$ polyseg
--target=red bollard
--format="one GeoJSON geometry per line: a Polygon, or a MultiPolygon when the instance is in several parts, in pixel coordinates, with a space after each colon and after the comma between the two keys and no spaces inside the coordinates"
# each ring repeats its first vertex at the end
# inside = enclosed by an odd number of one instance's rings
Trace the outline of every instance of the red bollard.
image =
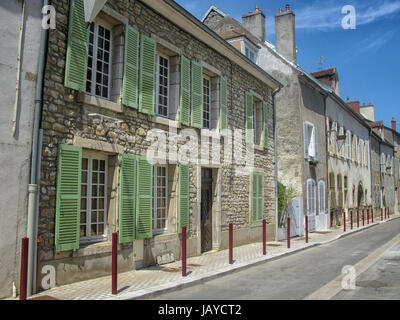
{"type": "Polygon", "coordinates": [[[21,264],[20,285],[20,300],[26,300],[27,298],[27,278],[28,258],[29,238],[24,237],[22,240],[21,253],[21,264]]]}
{"type": "Polygon", "coordinates": [[[343,215],[343,220],[344,232],[346,232],[346,214],[344,210],[343,215]]]}
{"type": "Polygon", "coordinates": [[[359,228],[359,209],[357,209],[357,228],[359,228]]]}
{"type": "Polygon", "coordinates": [[[118,243],[118,232],[114,232],[112,235],[112,294],[116,295],[117,293],[117,267],[117,263],[118,243]]]}
{"type": "Polygon", "coordinates": [[[371,213],[372,223],[374,223],[374,211],[372,207],[371,209],[371,213]]]}
{"type": "Polygon", "coordinates": [[[367,225],[369,225],[369,209],[367,209],[367,225]]]}
{"type": "Polygon", "coordinates": [[[264,218],[263,223],[263,255],[266,255],[266,221],[264,218]]]}
{"type": "Polygon", "coordinates": [[[230,223],[229,226],[229,264],[233,264],[233,223],[230,223]]]}
{"type": "Polygon", "coordinates": [[[383,209],[381,207],[381,221],[383,221],[383,209]]]}
{"type": "Polygon", "coordinates": [[[287,248],[290,248],[290,217],[288,217],[287,220],[287,248]]]}
{"type": "Polygon", "coordinates": [[[363,227],[365,224],[365,215],[364,214],[365,212],[363,208],[362,213],[362,217],[363,227]]]}
{"type": "Polygon", "coordinates": [[[387,217],[387,208],[385,208],[385,213],[384,218],[386,221],[387,217]]]}
{"type": "Polygon", "coordinates": [[[353,211],[350,211],[351,223],[351,230],[353,230],[353,211]]]}
{"type": "Polygon", "coordinates": [[[187,237],[186,232],[186,228],[184,225],[182,228],[182,276],[185,277],[186,277],[187,273],[186,262],[187,258],[186,256],[187,252],[186,245],[186,239],[187,237]]]}
{"type": "Polygon", "coordinates": [[[308,216],[305,216],[305,234],[306,232],[305,237],[306,243],[310,242],[309,241],[308,236],[308,216]]]}

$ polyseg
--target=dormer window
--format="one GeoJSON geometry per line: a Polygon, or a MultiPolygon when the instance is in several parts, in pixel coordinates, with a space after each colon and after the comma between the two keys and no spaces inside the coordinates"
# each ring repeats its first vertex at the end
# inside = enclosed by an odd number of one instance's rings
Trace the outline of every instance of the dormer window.
{"type": "Polygon", "coordinates": [[[253,50],[246,46],[245,49],[245,53],[246,57],[252,61],[254,63],[256,63],[256,54],[253,50]]]}

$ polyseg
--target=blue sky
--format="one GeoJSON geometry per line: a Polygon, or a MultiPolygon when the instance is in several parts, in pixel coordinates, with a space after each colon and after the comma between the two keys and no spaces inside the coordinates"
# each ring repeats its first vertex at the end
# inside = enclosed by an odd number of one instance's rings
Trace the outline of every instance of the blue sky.
{"type": "Polygon", "coordinates": [[[200,20],[208,9],[210,5],[214,5],[241,22],[241,16],[255,9],[256,5],[265,13],[267,21],[266,26],[268,40],[275,44],[274,15],[288,3],[296,15],[296,26],[298,53],[298,63],[309,72],[318,71],[320,57],[323,56],[323,68],[337,67],[340,76],[339,87],[341,96],[345,101],[348,95],[351,101],[358,100],[362,103],[371,103],[375,105],[375,120],[383,120],[386,126],[391,127],[391,118],[396,117],[400,132],[400,0],[360,0],[356,1],[348,0],[311,0],[307,1],[293,0],[248,0],[244,2],[235,0],[176,0],[179,4],[200,20]],[[356,30],[343,30],[341,21],[345,16],[341,11],[344,5],[351,5],[356,8],[356,30]]]}

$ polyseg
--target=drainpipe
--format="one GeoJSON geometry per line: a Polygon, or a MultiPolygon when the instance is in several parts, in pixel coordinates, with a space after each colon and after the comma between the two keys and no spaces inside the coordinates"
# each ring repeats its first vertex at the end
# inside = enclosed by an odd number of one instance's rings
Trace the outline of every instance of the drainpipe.
{"type": "Polygon", "coordinates": [[[21,67],[21,53],[23,40],[23,36],[25,29],[25,1],[23,1],[22,6],[22,15],[20,29],[20,34],[18,51],[17,60],[18,65],[17,70],[16,91],[14,110],[14,113],[12,123],[12,135],[14,138],[16,134],[17,122],[19,102],[20,85],[21,67]]]}
{"type": "Polygon", "coordinates": [[[275,90],[272,94],[273,102],[273,114],[274,136],[274,158],[275,164],[274,168],[275,172],[274,171],[275,179],[275,200],[276,198],[275,205],[275,241],[278,241],[278,227],[279,223],[278,218],[279,220],[278,207],[278,149],[277,130],[276,109],[276,94],[280,91],[282,87],[280,86],[279,88],[275,90]]]}
{"type": "MultiPolygon", "coordinates": [[[[37,227],[36,223],[38,214],[37,198],[38,194],[38,155],[40,150],[39,139],[40,126],[43,92],[43,84],[46,59],[46,54],[48,34],[48,30],[43,28],[42,27],[41,34],[38,73],[36,87],[33,136],[32,147],[31,172],[30,183],[28,189],[28,212],[27,235],[29,239],[28,271],[27,296],[31,296],[33,291],[35,288],[34,284],[35,282],[35,272],[34,272],[36,264],[35,260],[36,244],[36,235],[37,227]]],[[[49,0],[43,0],[43,6],[49,5],[49,0]]]]}

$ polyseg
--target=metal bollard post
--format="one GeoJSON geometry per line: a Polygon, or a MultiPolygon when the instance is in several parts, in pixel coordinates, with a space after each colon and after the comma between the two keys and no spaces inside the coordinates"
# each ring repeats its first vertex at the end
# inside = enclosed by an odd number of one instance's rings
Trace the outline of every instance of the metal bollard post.
{"type": "Polygon", "coordinates": [[[367,225],[369,225],[369,207],[367,210],[367,225]]]}
{"type": "Polygon", "coordinates": [[[287,248],[290,248],[290,217],[288,217],[287,220],[287,248]]]}
{"type": "Polygon", "coordinates": [[[186,245],[186,239],[187,237],[186,232],[186,228],[184,225],[182,228],[182,276],[185,277],[186,277],[187,273],[186,262],[187,257],[186,256],[187,252],[186,245]]]}
{"type": "Polygon", "coordinates": [[[351,223],[351,230],[353,230],[353,211],[350,211],[351,223]]]}
{"type": "Polygon", "coordinates": [[[381,207],[381,221],[383,221],[383,209],[381,207]]]}
{"type": "Polygon", "coordinates": [[[306,232],[305,236],[305,240],[307,244],[309,242],[308,235],[308,216],[305,216],[305,234],[306,232]]]}
{"type": "Polygon", "coordinates": [[[28,258],[29,238],[25,237],[22,239],[21,254],[21,264],[20,285],[20,300],[26,300],[27,298],[27,278],[28,258]]]}
{"type": "Polygon", "coordinates": [[[389,220],[390,214],[390,208],[387,208],[387,217],[389,220]]]}
{"type": "Polygon", "coordinates": [[[118,271],[117,263],[118,243],[118,232],[114,232],[112,235],[112,294],[116,295],[117,293],[117,269],[118,271]]]}
{"type": "Polygon", "coordinates": [[[364,216],[365,212],[363,208],[362,213],[362,217],[363,227],[365,224],[365,214],[364,216]]]}
{"type": "Polygon", "coordinates": [[[357,209],[357,228],[359,228],[359,209],[357,209]]]}
{"type": "Polygon", "coordinates": [[[230,223],[229,226],[229,264],[233,264],[233,223],[230,223]]]}
{"type": "Polygon", "coordinates": [[[344,232],[346,232],[346,213],[344,210],[343,215],[343,220],[344,232]]]}
{"type": "Polygon", "coordinates": [[[266,221],[264,218],[263,223],[263,255],[266,255],[266,221]]]}
{"type": "Polygon", "coordinates": [[[374,223],[374,211],[372,207],[371,209],[371,213],[372,223],[374,223]]]}

